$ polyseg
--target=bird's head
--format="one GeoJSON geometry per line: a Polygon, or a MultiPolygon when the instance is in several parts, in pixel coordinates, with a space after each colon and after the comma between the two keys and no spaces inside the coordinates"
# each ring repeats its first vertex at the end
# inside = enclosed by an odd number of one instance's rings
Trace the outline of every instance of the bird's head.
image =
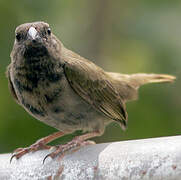
{"type": "Polygon", "coordinates": [[[26,23],[18,26],[15,31],[15,40],[13,50],[11,54],[11,56],[16,55],[13,53],[18,53],[23,57],[27,58],[32,57],[30,58],[37,57],[47,55],[54,56],[54,54],[59,53],[61,48],[61,44],[60,42],[51,31],[51,30],[48,23],[42,22],[33,22],[31,23],[26,23]]]}

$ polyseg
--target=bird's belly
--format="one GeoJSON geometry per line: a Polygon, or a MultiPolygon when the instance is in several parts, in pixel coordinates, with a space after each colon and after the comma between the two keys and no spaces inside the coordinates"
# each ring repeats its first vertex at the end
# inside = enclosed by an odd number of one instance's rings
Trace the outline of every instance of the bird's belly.
{"type": "Polygon", "coordinates": [[[80,129],[86,131],[99,130],[104,127],[104,121],[105,117],[100,113],[96,111],[93,107],[84,100],[77,94],[74,91],[70,86],[65,76],[60,81],[55,84],[53,83],[46,87],[39,85],[37,89],[34,89],[33,93],[25,92],[21,93],[19,97],[23,107],[33,116],[43,122],[59,130],[63,131],[72,132],[80,129]]]}
{"type": "Polygon", "coordinates": [[[87,131],[98,130],[102,128],[104,117],[103,115],[98,112],[89,104],[78,95],[74,92],[74,91],[70,86],[66,80],[66,83],[64,83],[64,89],[61,93],[56,102],[49,104],[48,109],[48,118],[51,124],[55,123],[54,124],[53,126],[59,130],[68,131],[82,130],[87,131]]]}
{"type": "Polygon", "coordinates": [[[103,117],[88,104],[85,102],[83,102],[84,100],[71,96],[73,97],[60,97],[58,102],[49,106],[48,118],[50,123],[52,123],[55,128],[65,131],[65,130],[70,131],[80,130],[81,129],[87,131],[96,129],[96,127],[100,126],[100,119],[102,122],[103,117]]]}

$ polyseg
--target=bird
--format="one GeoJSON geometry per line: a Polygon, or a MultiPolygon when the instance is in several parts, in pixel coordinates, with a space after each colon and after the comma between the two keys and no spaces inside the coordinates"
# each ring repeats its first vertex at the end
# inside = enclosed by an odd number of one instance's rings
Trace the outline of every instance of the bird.
{"type": "Polygon", "coordinates": [[[38,120],[58,130],[58,131],[37,141],[29,147],[23,148],[19,148],[15,150],[11,160],[15,157],[18,159],[28,152],[33,152],[42,149],[48,149],[52,146],[46,145],[50,142],[60,137],[74,132],[78,130],[82,130],[82,134],[75,137],[69,143],[56,146],[56,150],[50,153],[46,157],[54,158],[59,154],[65,155],[68,151],[73,151],[86,145],[95,144],[88,139],[102,135],[106,126],[111,122],[117,122],[124,131],[127,127],[128,115],[126,109],[126,102],[138,99],[138,91],[139,87],[145,84],[152,83],[173,82],[176,77],[171,75],[163,74],[154,74],[138,73],[129,75],[113,72],[107,72],[89,60],[66,48],[63,44],[52,32],[48,23],[41,21],[35,22],[25,23],[18,26],[15,31],[15,39],[13,48],[10,56],[12,61],[8,66],[6,72],[10,91],[16,102],[26,110],[31,115],[38,120]]]}

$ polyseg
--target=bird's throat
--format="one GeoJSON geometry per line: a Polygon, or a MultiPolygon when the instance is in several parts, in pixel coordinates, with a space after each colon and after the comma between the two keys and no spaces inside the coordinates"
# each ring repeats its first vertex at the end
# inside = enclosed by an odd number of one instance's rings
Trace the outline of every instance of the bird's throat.
{"type": "Polygon", "coordinates": [[[33,60],[33,59],[35,60],[39,58],[45,57],[46,56],[47,58],[48,54],[48,51],[46,47],[41,45],[42,46],[34,46],[28,45],[30,46],[26,47],[24,54],[24,58],[27,60],[33,60]]]}

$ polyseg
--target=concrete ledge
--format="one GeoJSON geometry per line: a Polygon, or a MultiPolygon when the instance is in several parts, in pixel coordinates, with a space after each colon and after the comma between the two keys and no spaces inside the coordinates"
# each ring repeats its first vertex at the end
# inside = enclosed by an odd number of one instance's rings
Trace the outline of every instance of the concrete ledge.
{"type": "Polygon", "coordinates": [[[20,159],[19,160],[13,159],[12,163],[9,162],[11,154],[0,154],[0,179],[7,180],[23,180],[30,179],[37,180],[52,179],[75,180],[138,180],[142,179],[145,180],[149,179],[154,180],[181,180],[181,136],[175,136],[171,137],[153,138],[151,139],[135,140],[100,144],[87,146],[72,154],[66,155],[60,163],[57,159],[52,160],[51,158],[46,159],[45,164],[43,164],[43,159],[50,151],[45,150],[27,154],[20,159]]]}

